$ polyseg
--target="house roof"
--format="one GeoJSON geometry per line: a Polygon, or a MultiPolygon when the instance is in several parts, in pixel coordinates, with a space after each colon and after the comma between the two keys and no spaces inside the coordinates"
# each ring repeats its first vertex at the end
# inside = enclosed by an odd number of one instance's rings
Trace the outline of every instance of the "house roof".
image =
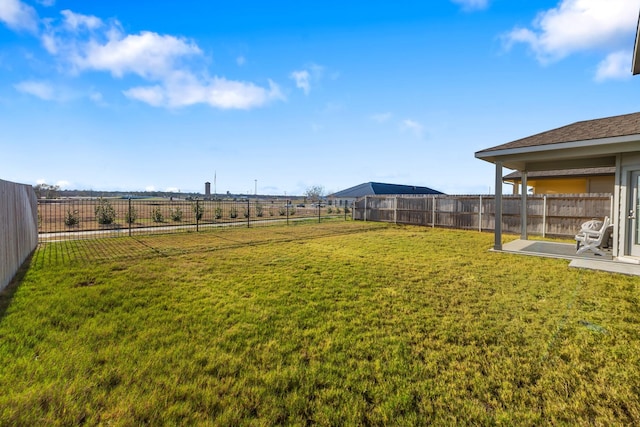
{"type": "MultiPolygon", "coordinates": [[[[590,168],[574,169],[556,170],[540,171],[528,172],[527,175],[528,179],[552,178],[577,177],[604,176],[611,176],[615,175],[615,167],[602,167],[598,168],[590,168]]],[[[520,180],[522,177],[522,172],[516,171],[502,177],[505,180],[520,180]]]]}
{"type": "Polygon", "coordinates": [[[640,112],[597,119],[582,121],[520,139],[504,144],[482,150],[476,153],[486,153],[508,149],[530,147],[571,142],[583,141],[624,136],[633,135],[640,135],[640,112]]]}
{"type": "Polygon", "coordinates": [[[511,169],[533,171],[615,166],[616,153],[631,152],[637,152],[640,139],[640,112],[635,113],[578,122],[558,128],[476,152],[474,157],[493,163],[501,162],[503,166],[511,169]]]}
{"type": "Polygon", "coordinates": [[[330,197],[341,198],[356,198],[371,195],[384,195],[407,194],[413,194],[417,195],[426,194],[431,194],[436,195],[445,193],[427,187],[391,184],[372,182],[367,182],[335,193],[330,195],[330,197]]]}

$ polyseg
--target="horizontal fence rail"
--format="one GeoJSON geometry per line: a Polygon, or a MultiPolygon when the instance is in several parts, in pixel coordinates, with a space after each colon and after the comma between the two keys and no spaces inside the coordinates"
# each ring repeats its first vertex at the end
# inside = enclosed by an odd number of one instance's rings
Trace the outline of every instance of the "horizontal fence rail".
{"type": "Polygon", "coordinates": [[[333,218],[351,219],[351,210],[339,207],[311,204],[295,204],[280,200],[191,200],[96,198],[80,198],[76,199],[43,199],[38,201],[38,228],[40,241],[60,240],[143,234],[170,233],[185,231],[198,231],[214,227],[244,226],[249,227],[282,223],[289,223],[302,220],[319,220],[333,218]]]}
{"type": "MultiPolygon", "coordinates": [[[[481,231],[493,231],[495,227],[495,195],[476,195],[450,196],[446,195],[408,196],[367,196],[354,202],[353,219],[357,220],[389,222],[405,224],[462,229],[473,229],[481,231]]],[[[583,222],[596,218],[611,217],[613,206],[613,196],[609,194],[569,194],[565,195],[527,195],[527,233],[534,235],[563,237],[575,235],[583,222]]],[[[503,196],[502,232],[521,233],[521,196],[503,196]]]]}
{"type": "Polygon", "coordinates": [[[37,224],[37,204],[35,192],[32,186],[0,180],[0,291],[8,285],[22,264],[36,247],[38,243],[37,224]]]}

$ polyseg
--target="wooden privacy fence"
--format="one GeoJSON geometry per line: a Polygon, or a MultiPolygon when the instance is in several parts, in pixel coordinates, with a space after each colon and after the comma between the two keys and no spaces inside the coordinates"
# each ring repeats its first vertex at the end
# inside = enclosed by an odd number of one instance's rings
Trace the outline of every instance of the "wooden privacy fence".
{"type": "MultiPolygon", "coordinates": [[[[493,231],[495,227],[495,195],[470,195],[454,196],[444,195],[404,196],[367,196],[354,202],[353,218],[357,220],[385,222],[462,229],[473,229],[481,231],[493,231]]],[[[533,235],[565,237],[574,236],[582,223],[593,218],[611,217],[613,198],[612,194],[592,194],[568,195],[528,195],[527,200],[527,232],[533,235]]],[[[502,222],[503,232],[520,233],[521,195],[503,196],[503,215],[502,222]]]]}
{"type": "Polygon", "coordinates": [[[0,180],[0,290],[4,289],[9,283],[22,264],[36,247],[38,243],[38,232],[37,199],[32,186],[0,180]]]}

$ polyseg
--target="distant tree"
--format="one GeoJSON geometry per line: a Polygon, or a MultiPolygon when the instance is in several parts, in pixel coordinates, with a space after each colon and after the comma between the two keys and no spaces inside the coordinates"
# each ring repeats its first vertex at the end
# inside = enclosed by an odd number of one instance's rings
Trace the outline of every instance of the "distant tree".
{"type": "Polygon", "coordinates": [[[318,185],[314,185],[307,188],[304,194],[306,198],[307,198],[312,202],[319,202],[323,196],[325,191],[323,186],[318,185]]]}
{"type": "Polygon", "coordinates": [[[57,198],[60,190],[60,186],[56,185],[49,185],[45,183],[35,185],[34,188],[38,199],[42,198],[51,199],[57,198]]]}

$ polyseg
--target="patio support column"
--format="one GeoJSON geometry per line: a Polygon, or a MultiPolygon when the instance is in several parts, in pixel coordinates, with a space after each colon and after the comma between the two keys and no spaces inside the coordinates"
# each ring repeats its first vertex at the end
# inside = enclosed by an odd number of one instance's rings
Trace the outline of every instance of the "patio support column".
{"type": "Polygon", "coordinates": [[[527,172],[522,170],[521,191],[521,240],[527,240],[528,235],[527,234],[527,172]]]}
{"type": "Polygon", "coordinates": [[[502,162],[496,160],[495,185],[495,205],[494,238],[494,250],[498,251],[502,250],[502,175],[503,171],[502,162]]]}

